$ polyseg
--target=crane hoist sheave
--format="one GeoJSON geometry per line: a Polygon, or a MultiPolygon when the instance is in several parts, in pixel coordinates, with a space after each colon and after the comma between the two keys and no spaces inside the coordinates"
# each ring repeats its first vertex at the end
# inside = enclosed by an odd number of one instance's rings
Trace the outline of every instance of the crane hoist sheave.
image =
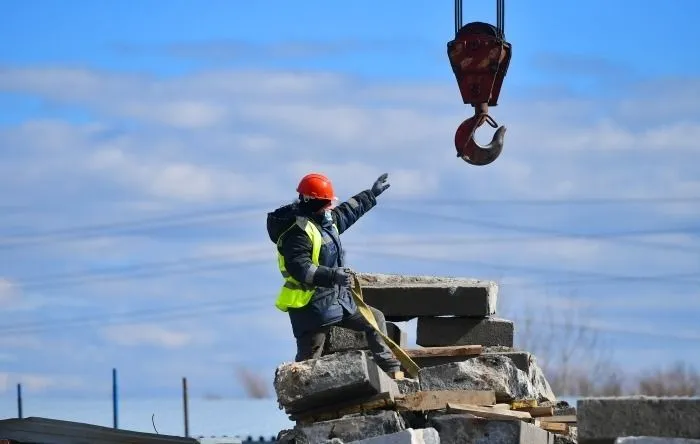
{"type": "Polygon", "coordinates": [[[447,53],[463,102],[474,106],[474,115],[462,122],[457,129],[454,140],[458,156],[471,165],[483,166],[491,163],[501,154],[506,127],[498,125],[488,113],[489,108],[497,105],[502,85],[510,63],[513,46],[505,40],[504,25],[504,0],[497,0],[497,25],[477,21],[468,23],[463,25],[462,0],[455,0],[455,38],[447,43],[447,53]],[[484,146],[478,145],[474,139],[475,131],[485,122],[497,129],[490,143],[484,146]]]}

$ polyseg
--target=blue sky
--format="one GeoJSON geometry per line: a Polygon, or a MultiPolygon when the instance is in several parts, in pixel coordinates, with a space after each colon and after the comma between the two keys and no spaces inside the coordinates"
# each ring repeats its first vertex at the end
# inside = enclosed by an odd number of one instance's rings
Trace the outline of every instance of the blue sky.
{"type": "MultiPolygon", "coordinates": [[[[188,376],[193,396],[244,396],[235,372],[241,365],[272,379],[275,366],[294,357],[294,345],[288,320],[272,305],[280,283],[274,249],[265,232],[264,213],[293,199],[298,178],[312,169],[330,174],[342,198],[369,187],[378,175],[387,171],[392,185],[377,207],[344,236],[349,259],[356,270],[410,274],[437,274],[497,280],[501,285],[498,314],[522,325],[532,315],[543,326],[546,306],[557,315],[546,342],[565,341],[566,322],[596,334],[621,368],[633,371],[683,358],[700,365],[698,228],[700,223],[700,60],[688,55],[688,42],[700,41],[700,31],[693,21],[700,5],[687,0],[662,10],[653,2],[596,2],[580,4],[548,1],[507,2],[506,33],[514,47],[513,58],[494,118],[508,126],[505,151],[493,165],[472,168],[454,156],[453,134],[470,110],[462,104],[444,50],[453,32],[452,2],[279,2],[275,9],[253,2],[90,2],[7,2],[0,23],[0,174],[3,217],[0,226],[0,307],[8,315],[0,330],[0,393],[10,400],[15,382],[23,381],[27,396],[98,397],[108,393],[111,367],[119,367],[123,397],[177,396],[181,376],[188,376]]],[[[495,2],[466,2],[465,20],[495,20],[495,2]]],[[[519,342],[532,346],[543,361],[557,356],[520,331],[519,342]]],[[[415,340],[415,323],[407,323],[409,338],[415,340]]]]}

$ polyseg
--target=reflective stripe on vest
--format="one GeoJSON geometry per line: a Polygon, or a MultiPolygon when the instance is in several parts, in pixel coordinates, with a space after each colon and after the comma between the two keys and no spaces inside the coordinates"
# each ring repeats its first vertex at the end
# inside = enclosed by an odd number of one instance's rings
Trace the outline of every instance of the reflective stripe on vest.
{"type": "MultiPolygon", "coordinates": [[[[299,282],[290,275],[286,270],[284,258],[280,253],[278,248],[278,266],[285,281],[280,291],[275,306],[280,310],[285,312],[290,308],[299,308],[307,305],[314,293],[315,287],[311,285],[299,282]]],[[[296,220],[296,225],[303,229],[305,233],[309,236],[312,246],[312,255],[311,260],[313,265],[318,266],[319,262],[320,250],[323,243],[323,237],[321,232],[316,225],[304,217],[299,216],[296,220]]],[[[295,225],[293,225],[280,236],[280,241],[285,233],[295,225]]]]}

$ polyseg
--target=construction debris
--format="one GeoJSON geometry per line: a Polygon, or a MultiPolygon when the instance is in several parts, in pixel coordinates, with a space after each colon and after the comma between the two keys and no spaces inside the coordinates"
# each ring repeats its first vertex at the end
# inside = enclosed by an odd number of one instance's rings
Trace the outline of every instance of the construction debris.
{"type": "Polygon", "coordinates": [[[326,348],[323,356],[317,359],[282,364],[276,371],[274,384],[280,406],[296,424],[295,428],[281,431],[278,436],[278,443],[315,444],[459,443],[463,442],[548,444],[575,442],[576,418],[558,416],[562,406],[570,414],[570,405],[559,403],[532,354],[512,349],[513,322],[495,317],[498,286],[493,282],[463,279],[388,275],[360,275],[364,301],[383,311],[388,323],[417,317],[427,343],[440,345],[406,349],[401,339],[405,334],[396,326],[387,329],[420,369],[416,377],[398,377],[393,379],[379,368],[373,360],[362,337],[351,332],[335,331],[334,345],[326,348]],[[472,341],[478,337],[489,345],[472,341]]]}

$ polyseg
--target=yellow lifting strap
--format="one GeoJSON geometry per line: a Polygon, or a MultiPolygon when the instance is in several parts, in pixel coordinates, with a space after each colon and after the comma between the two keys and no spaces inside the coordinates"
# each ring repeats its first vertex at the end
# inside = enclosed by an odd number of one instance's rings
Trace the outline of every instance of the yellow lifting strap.
{"type": "Polygon", "coordinates": [[[374,328],[378,332],[401,363],[409,375],[415,378],[418,377],[418,372],[420,368],[408,355],[402,348],[386,335],[379,328],[372,312],[368,305],[363,300],[361,285],[359,279],[355,273],[352,273],[354,283],[351,292],[354,300],[360,312],[363,316],[374,328]]]}

